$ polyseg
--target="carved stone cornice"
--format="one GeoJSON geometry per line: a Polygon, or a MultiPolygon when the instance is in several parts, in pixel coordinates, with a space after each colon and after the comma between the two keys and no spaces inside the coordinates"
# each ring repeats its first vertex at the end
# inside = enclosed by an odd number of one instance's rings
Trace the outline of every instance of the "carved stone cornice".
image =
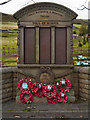
{"type": "Polygon", "coordinates": [[[16,18],[18,20],[25,15],[32,12],[42,10],[51,10],[59,12],[65,14],[67,16],[68,16],[72,19],[76,18],[77,16],[77,14],[75,12],[68,8],[62,5],[54,3],[46,2],[39,2],[41,3],[37,3],[30,5],[29,5],[26,7],[25,7],[18,11],[13,15],[15,19],[16,18]]]}

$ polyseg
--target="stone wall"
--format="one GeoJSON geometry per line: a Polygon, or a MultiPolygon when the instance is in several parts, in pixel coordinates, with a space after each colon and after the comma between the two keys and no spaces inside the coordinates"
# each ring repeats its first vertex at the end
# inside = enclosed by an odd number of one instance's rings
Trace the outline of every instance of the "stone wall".
{"type": "MultiPolygon", "coordinates": [[[[75,70],[70,73],[66,75],[66,74],[61,77],[65,77],[69,79],[70,79],[71,83],[73,83],[73,84],[72,88],[73,87],[69,95],[68,94],[69,100],[70,101],[74,101],[75,98],[73,98],[74,94],[76,98],[79,99],[86,100],[90,100],[90,90],[89,86],[90,84],[90,80],[89,75],[90,77],[90,72],[88,67],[78,68],[80,67],[76,67],[73,69],[75,70]],[[71,92],[73,91],[74,93],[71,92]],[[70,95],[71,93],[71,97],[70,95]]],[[[6,68],[0,69],[0,73],[2,73],[2,81],[0,81],[1,84],[2,82],[2,92],[1,90],[1,86],[0,89],[0,96],[2,93],[2,102],[4,102],[8,101],[12,99],[16,99],[18,89],[16,92],[17,86],[17,81],[18,83],[17,76],[17,68],[15,67],[12,68],[6,68]]],[[[23,75],[22,77],[24,77],[23,75]]]]}
{"type": "Polygon", "coordinates": [[[84,67],[80,69],[79,70],[79,97],[83,100],[90,100],[90,86],[89,88],[90,84],[90,68],[88,67],[84,67]]]}
{"type": "Polygon", "coordinates": [[[12,67],[8,68],[3,68],[2,71],[2,102],[4,102],[8,101],[12,99],[15,99],[16,97],[16,89],[17,75],[17,68],[15,67],[10,68],[12,67]]]}

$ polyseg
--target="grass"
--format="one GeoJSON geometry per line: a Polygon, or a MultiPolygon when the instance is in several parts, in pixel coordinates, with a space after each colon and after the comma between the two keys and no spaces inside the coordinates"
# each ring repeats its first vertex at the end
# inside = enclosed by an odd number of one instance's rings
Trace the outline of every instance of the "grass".
{"type": "Polygon", "coordinates": [[[73,31],[76,31],[77,34],[79,34],[79,28],[82,26],[79,24],[73,24],[73,31]]]}
{"type": "Polygon", "coordinates": [[[18,64],[16,63],[10,62],[12,63],[6,63],[2,66],[4,67],[5,65],[5,67],[12,66],[16,66],[18,64]]]}
{"type": "Polygon", "coordinates": [[[8,109],[8,111],[14,111],[12,109],[8,109]]]}
{"type": "MultiPolygon", "coordinates": [[[[3,29],[2,34],[2,49],[4,46],[5,50],[5,51],[9,51],[7,50],[10,49],[10,53],[11,55],[13,51],[12,47],[13,48],[17,49],[18,48],[17,43],[17,37],[18,29],[17,31],[18,26],[17,28],[17,23],[13,22],[3,22],[2,25],[2,31],[3,29]]],[[[8,58],[3,56],[2,61],[11,61],[16,61],[16,57],[8,57],[8,58]]],[[[5,62],[4,65],[5,66],[16,66],[17,64],[17,62],[6,62],[8,63],[5,62]]]]}
{"type": "Polygon", "coordinates": [[[80,28],[82,26],[79,24],[73,24],[73,28],[74,27],[80,28]]]}
{"type": "Polygon", "coordinates": [[[11,57],[9,58],[3,58],[4,61],[16,61],[16,57],[11,57]]]}

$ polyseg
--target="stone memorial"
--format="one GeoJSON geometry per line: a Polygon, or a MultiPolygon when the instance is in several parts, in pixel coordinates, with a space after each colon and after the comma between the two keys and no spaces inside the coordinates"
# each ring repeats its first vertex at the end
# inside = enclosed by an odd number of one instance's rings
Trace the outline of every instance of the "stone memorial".
{"type": "MultiPolygon", "coordinates": [[[[18,81],[23,78],[28,78],[32,80],[33,81],[39,82],[45,84],[50,84],[54,83],[60,79],[64,77],[64,78],[68,78],[71,82],[73,87],[74,82],[72,74],[74,69],[72,54],[73,48],[73,37],[72,33],[73,21],[77,16],[75,12],[68,8],[59,4],[52,3],[48,2],[40,2],[42,3],[37,3],[30,5],[27,6],[18,11],[14,14],[14,18],[16,18],[18,22],[18,66],[17,64],[18,70],[18,81]]],[[[17,97],[18,99],[18,95],[17,93],[17,97]]]]}

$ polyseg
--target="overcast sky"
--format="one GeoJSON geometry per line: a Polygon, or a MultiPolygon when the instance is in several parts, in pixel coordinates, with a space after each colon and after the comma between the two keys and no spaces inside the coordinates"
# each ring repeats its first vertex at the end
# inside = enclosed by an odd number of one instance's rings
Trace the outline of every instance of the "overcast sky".
{"type": "MultiPolygon", "coordinates": [[[[88,6],[88,4],[89,0],[33,0],[37,3],[38,2],[52,2],[60,4],[65,6],[71,9],[77,13],[78,15],[78,17],[76,18],[81,19],[88,19],[88,10],[87,9],[81,10],[77,10],[77,8],[83,8],[81,6],[84,4],[87,8],[88,6]]],[[[20,9],[30,4],[32,4],[34,3],[30,0],[13,0],[8,3],[3,5],[0,5],[0,12],[6,13],[9,14],[13,14],[20,9]]],[[[8,0],[0,0],[0,3],[7,1],[8,0]]]]}

